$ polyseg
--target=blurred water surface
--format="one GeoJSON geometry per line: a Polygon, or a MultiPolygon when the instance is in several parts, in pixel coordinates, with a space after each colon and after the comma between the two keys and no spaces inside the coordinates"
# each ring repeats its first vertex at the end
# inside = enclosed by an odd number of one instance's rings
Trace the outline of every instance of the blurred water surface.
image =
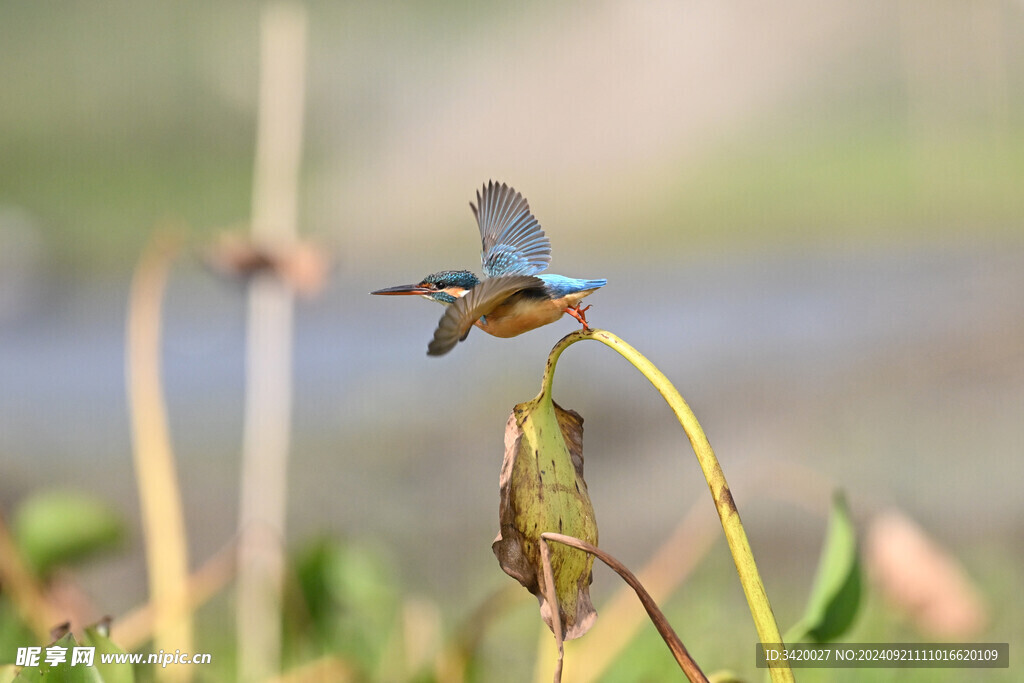
{"type": "MultiPolygon", "coordinates": [[[[930,247],[917,249],[724,256],[704,263],[666,262],[638,271],[606,262],[587,270],[611,282],[591,299],[593,323],[619,333],[659,365],[692,403],[735,486],[764,483],[764,467],[778,460],[805,465],[847,488],[864,510],[896,502],[956,536],[974,533],[993,519],[1024,519],[1024,501],[1015,493],[1024,472],[1020,423],[1024,386],[1024,250],[930,247]]],[[[377,537],[415,582],[450,588],[486,560],[496,517],[496,489],[504,422],[512,405],[535,395],[547,349],[573,326],[564,321],[511,341],[476,332],[447,357],[431,359],[424,352],[441,308],[424,301],[371,298],[366,273],[339,272],[319,299],[299,303],[296,331],[291,523],[297,540],[327,530],[377,537]],[[475,544],[474,562],[454,570],[445,559],[453,543],[475,544]]],[[[5,322],[0,332],[0,448],[6,465],[0,495],[9,501],[34,488],[54,485],[84,487],[106,495],[130,515],[135,514],[123,373],[123,328],[127,283],[52,287],[37,307],[5,322]]],[[[233,534],[243,390],[243,287],[216,279],[186,259],[177,270],[166,299],[164,369],[171,421],[195,552],[209,553],[233,534]]],[[[602,524],[602,542],[639,561],[703,489],[687,443],[654,392],[609,350],[586,343],[567,352],[557,377],[556,398],[585,416],[588,478],[602,524]]],[[[768,508],[762,532],[789,535],[770,521],[791,513],[768,508]]],[[[820,492],[793,490],[785,495],[817,500],[820,492]]]]}

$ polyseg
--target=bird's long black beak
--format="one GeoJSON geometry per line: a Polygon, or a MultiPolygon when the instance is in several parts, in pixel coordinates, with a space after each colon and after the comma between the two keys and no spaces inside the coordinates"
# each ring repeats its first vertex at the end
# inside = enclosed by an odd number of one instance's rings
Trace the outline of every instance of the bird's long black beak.
{"type": "Polygon", "coordinates": [[[428,289],[417,284],[411,285],[400,285],[372,291],[371,294],[376,295],[420,295],[429,293],[433,290],[428,289]]]}

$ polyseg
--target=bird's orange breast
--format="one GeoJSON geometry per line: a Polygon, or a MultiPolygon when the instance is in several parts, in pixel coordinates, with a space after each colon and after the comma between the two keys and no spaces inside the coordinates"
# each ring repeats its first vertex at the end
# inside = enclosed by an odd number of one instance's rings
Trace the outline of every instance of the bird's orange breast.
{"type": "Polygon", "coordinates": [[[494,336],[505,338],[515,336],[553,322],[559,319],[563,313],[564,307],[559,307],[555,300],[515,297],[499,306],[475,323],[479,328],[494,336]]]}
{"type": "Polygon", "coordinates": [[[564,314],[567,307],[575,305],[581,299],[595,290],[590,289],[557,299],[534,298],[515,295],[495,308],[482,319],[476,321],[475,325],[492,336],[505,338],[512,337],[556,321],[564,314]]]}

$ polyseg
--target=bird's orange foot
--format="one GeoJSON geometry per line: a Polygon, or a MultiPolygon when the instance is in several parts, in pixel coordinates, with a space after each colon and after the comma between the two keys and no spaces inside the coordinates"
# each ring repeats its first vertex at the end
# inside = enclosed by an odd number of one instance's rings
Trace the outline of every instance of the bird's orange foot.
{"type": "Polygon", "coordinates": [[[591,307],[591,305],[581,308],[580,303],[573,307],[567,307],[564,311],[579,321],[582,324],[584,332],[590,330],[585,314],[591,307]]]}

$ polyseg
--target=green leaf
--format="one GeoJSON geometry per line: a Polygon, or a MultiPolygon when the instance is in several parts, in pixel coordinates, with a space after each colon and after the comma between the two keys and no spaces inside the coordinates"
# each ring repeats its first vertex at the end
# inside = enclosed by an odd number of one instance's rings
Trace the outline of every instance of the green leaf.
{"type": "MultiPolygon", "coordinates": [[[[597,524],[583,475],[582,418],[578,413],[562,409],[543,391],[535,400],[515,406],[506,426],[504,459],[500,478],[499,533],[491,547],[503,570],[537,596],[545,622],[552,627],[552,607],[545,598],[539,536],[545,532],[563,533],[597,545],[597,524]]],[[[582,551],[559,544],[552,544],[551,555],[555,593],[564,639],[579,638],[590,628],[597,616],[589,595],[593,557],[582,551]]]]}
{"type": "Polygon", "coordinates": [[[42,648],[39,665],[34,667],[24,667],[15,679],[13,683],[34,683],[38,682],[53,683],[105,683],[95,667],[81,664],[71,665],[72,651],[77,644],[70,632],[49,646],[42,648]],[[49,647],[65,648],[64,661],[53,666],[46,662],[47,651],[49,647]]]}
{"type": "Polygon", "coordinates": [[[818,567],[817,573],[804,615],[798,623],[786,634],[785,642],[801,642],[825,643],[835,641],[850,628],[860,607],[862,592],[862,576],[855,530],[845,498],[840,490],[834,495],[829,526],[818,567]]]}
{"type": "Polygon", "coordinates": [[[340,654],[366,671],[374,670],[386,652],[395,620],[398,597],[391,571],[383,559],[370,549],[351,543],[325,538],[313,542],[297,559],[296,573],[301,591],[288,599],[301,599],[301,604],[292,605],[285,611],[289,620],[285,630],[285,644],[299,656],[303,655],[301,648],[311,643],[304,642],[303,635],[318,647],[317,652],[328,651],[340,654]]]}
{"type": "MultiPolygon", "coordinates": [[[[10,587],[6,588],[8,594],[4,594],[5,587],[0,586],[0,662],[15,662],[17,648],[36,643],[36,636],[20,617],[10,598],[10,587]]],[[[8,683],[7,679],[0,675],[0,683],[8,683]]]]}
{"type": "Polygon", "coordinates": [[[115,545],[123,532],[121,520],[105,503],[85,494],[63,491],[50,491],[32,495],[18,507],[12,522],[14,535],[27,563],[42,575],[58,565],[71,563],[98,551],[115,545]]]}
{"type": "Polygon", "coordinates": [[[124,650],[113,643],[107,635],[105,627],[95,625],[85,629],[83,643],[87,646],[95,647],[94,665],[104,683],[134,683],[134,666],[127,663],[102,662],[102,655],[109,654],[126,654],[124,650]]]}

